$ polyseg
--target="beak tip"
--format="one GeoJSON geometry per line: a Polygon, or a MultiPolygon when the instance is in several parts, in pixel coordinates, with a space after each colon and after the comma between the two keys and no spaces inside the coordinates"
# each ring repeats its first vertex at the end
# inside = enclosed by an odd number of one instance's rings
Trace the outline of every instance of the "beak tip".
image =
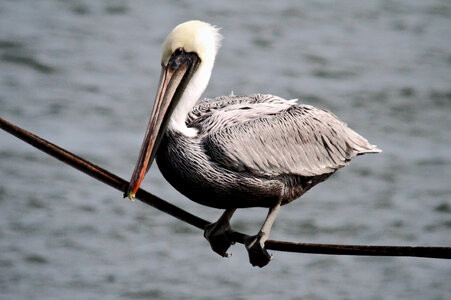
{"type": "Polygon", "coordinates": [[[130,185],[129,188],[128,188],[126,193],[124,193],[124,198],[128,197],[126,198],[128,198],[132,201],[134,201],[135,196],[136,192],[135,193],[131,187],[130,185]]]}
{"type": "Polygon", "coordinates": [[[132,201],[134,201],[135,194],[131,193],[129,193],[128,198],[132,201]]]}

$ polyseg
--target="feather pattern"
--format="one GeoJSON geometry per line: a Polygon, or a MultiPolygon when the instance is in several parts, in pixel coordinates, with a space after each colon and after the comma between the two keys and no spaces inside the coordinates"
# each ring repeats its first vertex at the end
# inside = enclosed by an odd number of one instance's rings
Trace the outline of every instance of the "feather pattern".
{"type": "Polygon", "coordinates": [[[206,153],[212,160],[225,168],[240,172],[247,171],[259,176],[277,176],[285,174],[290,174],[304,176],[315,176],[333,172],[349,163],[350,159],[360,154],[381,152],[380,150],[351,129],[330,112],[307,105],[299,105],[293,100],[287,100],[271,95],[256,94],[245,97],[230,96],[199,102],[188,116],[188,126],[196,128],[199,132],[199,137],[206,153]]]}
{"type": "Polygon", "coordinates": [[[168,127],[157,154],[156,159],[163,176],[179,191],[192,200],[202,204],[218,208],[271,207],[277,203],[286,204],[299,197],[315,185],[325,180],[338,169],[348,164],[351,158],[360,154],[381,152],[378,148],[349,128],[332,113],[306,105],[297,104],[295,100],[286,100],[273,95],[256,94],[248,96],[237,96],[233,95],[199,101],[187,116],[186,123],[187,128],[196,132],[195,136],[186,135],[182,132],[168,127]]]}

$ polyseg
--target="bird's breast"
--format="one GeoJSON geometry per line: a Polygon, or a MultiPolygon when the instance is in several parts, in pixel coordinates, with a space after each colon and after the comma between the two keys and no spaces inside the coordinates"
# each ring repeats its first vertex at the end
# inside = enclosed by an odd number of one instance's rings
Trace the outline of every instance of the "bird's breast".
{"type": "Polygon", "coordinates": [[[218,208],[271,207],[279,200],[283,189],[283,184],[278,180],[257,177],[247,172],[237,172],[223,167],[210,159],[208,155],[203,149],[201,140],[196,137],[192,138],[173,131],[168,131],[163,139],[158,151],[156,159],[159,169],[167,181],[181,193],[193,201],[208,206],[218,208]]]}

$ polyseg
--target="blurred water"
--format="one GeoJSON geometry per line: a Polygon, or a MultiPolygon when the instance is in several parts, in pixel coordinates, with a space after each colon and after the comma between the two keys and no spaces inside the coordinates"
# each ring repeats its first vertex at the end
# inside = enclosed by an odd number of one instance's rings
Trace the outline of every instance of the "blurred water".
{"type": "MultiPolygon", "coordinates": [[[[168,32],[178,23],[191,19],[201,19],[220,26],[225,37],[206,96],[267,92],[331,110],[358,132],[383,149],[383,154],[357,158],[351,165],[282,210],[272,231],[272,238],[293,241],[335,243],[451,246],[451,141],[449,132],[451,127],[451,6],[449,1],[317,1],[313,3],[230,1],[212,4],[207,1],[167,1],[155,4],[145,1],[4,1],[0,2],[0,108],[1,116],[128,179],[132,171],[150,111],[159,75],[160,45],[168,32]]],[[[233,258],[223,259],[213,253],[199,231],[145,205],[124,200],[121,194],[60,163],[5,133],[0,133],[0,299],[212,299],[332,299],[449,299],[451,295],[451,265],[450,261],[429,259],[346,257],[277,253],[273,262],[263,269],[251,268],[243,246],[233,246],[233,258]]],[[[195,204],[180,195],[163,180],[157,168],[153,168],[142,185],[151,192],[209,220],[215,220],[222,212],[195,204]]],[[[252,234],[258,229],[267,213],[261,209],[240,210],[232,221],[235,228],[252,234]]]]}

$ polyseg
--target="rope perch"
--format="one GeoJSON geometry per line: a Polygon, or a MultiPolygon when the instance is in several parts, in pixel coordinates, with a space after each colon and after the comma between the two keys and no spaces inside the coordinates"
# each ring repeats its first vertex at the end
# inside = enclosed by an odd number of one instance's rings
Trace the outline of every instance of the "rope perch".
{"type": "MultiPolygon", "coordinates": [[[[382,246],[319,244],[286,242],[286,241],[269,240],[265,242],[265,248],[272,250],[289,252],[319,254],[340,255],[383,256],[404,256],[434,258],[451,259],[451,247],[398,246],[382,246]]],[[[0,127],[4,130],[36,148],[50,155],[88,175],[124,193],[128,185],[127,181],[92,163],[66,150],[7,121],[0,117],[0,127]]],[[[136,194],[136,198],[149,205],[202,230],[209,222],[186,211],[140,188],[136,194]]],[[[236,242],[242,243],[246,235],[242,233],[237,232],[229,237],[236,242]]]]}

